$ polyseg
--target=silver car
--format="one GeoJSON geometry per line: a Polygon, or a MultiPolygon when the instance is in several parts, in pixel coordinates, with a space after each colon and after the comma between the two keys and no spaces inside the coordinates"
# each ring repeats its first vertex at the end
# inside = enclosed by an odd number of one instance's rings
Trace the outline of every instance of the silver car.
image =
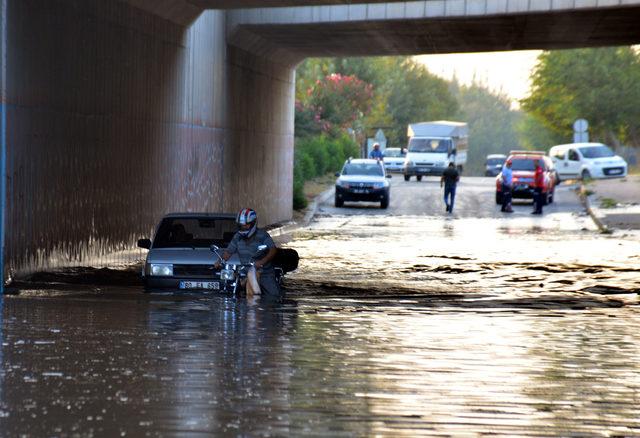
{"type": "MultiPolygon", "coordinates": [[[[173,213],[163,217],[158,226],[153,239],[139,239],[138,246],[149,250],[142,274],[146,292],[158,289],[195,289],[216,291],[221,289],[220,271],[214,268],[217,257],[211,252],[211,245],[226,248],[237,230],[234,214],[218,213],[173,213]]],[[[237,258],[236,254],[231,258],[237,258]]]]}
{"type": "MultiPolygon", "coordinates": [[[[234,236],[237,230],[236,215],[227,213],[173,213],[163,217],[158,226],[153,239],[139,239],[138,247],[149,249],[142,273],[142,277],[145,287],[145,293],[160,290],[203,290],[225,292],[234,292],[238,290],[236,279],[227,277],[229,267],[238,268],[243,266],[237,252],[225,262],[225,269],[216,269],[215,265],[219,258],[213,251],[221,255],[234,236]]],[[[277,248],[276,256],[272,261],[277,282],[281,284],[286,273],[297,269],[299,258],[297,251],[290,248],[277,248]]]]}

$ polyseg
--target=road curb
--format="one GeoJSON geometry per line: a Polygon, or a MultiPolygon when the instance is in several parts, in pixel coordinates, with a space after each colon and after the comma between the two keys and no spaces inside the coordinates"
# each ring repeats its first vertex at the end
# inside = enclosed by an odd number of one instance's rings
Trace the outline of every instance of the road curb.
{"type": "Polygon", "coordinates": [[[271,228],[267,228],[267,230],[273,238],[274,237],[289,233],[296,229],[308,226],[317,212],[319,204],[327,201],[334,193],[334,189],[333,187],[326,190],[314,198],[307,207],[304,217],[300,223],[293,221],[271,228]]]}
{"type": "Polygon", "coordinates": [[[327,201],[334,193],[335,188],[331,187],[320,194],[313,199],[307,208],[303,221],[302,226],[308,226],[311,221],[317,212],[318,206],[322,203],[327,201]]]}
{"type": "Polygon", "coordinates": [[[583,206],[597,227],[601,233],[608,234],[612,233],[612,230],[606,225],[602,221],[597,215],[592,207],[589,199],[589,195],[587,194],[587,190],[583,182],[580,182],[579,196],[583,205],[583,206]]]}

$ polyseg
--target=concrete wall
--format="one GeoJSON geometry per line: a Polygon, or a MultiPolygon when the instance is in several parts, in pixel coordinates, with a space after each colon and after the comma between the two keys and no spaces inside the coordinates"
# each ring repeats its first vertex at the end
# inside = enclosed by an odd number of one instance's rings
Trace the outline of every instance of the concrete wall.
{"type": "Polygon", "coordinates": [[[224,206],[227,211],[235,211],[243,206],[250,206],[258,211],[260,224],[268,224],[290,218],[292,213],[294,112],[295,90],[295,69],[291,66],[275,62],[230,46],[228,53],[229,83],[229,113],[231,130],[225,156],[225,163],[234,163],[224,167],[227,171],[225,181],[226,192],[224,206]]]}
{"type": "MultiPolygon", "coordinates": [[[[120,260],[109,254],[133,249],[138,238],[148,236],[161,215],[170,211],[219,211],[235,202],[223,199],[223,160],[227,129],[227,80],[224,12],[206,11],[189,29],[115,0],[6,0],[7,44],[6,80],[7,136],[7,201],[5,267],[16,272],[77,263],[102,265],[120,260]]],[[[271,212],[269,218],[283,214],[271,212]]]]}

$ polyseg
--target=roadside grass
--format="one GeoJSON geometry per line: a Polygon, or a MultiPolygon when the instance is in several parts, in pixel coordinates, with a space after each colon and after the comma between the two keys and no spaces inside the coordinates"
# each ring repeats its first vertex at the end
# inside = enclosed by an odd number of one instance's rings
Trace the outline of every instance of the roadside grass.
{"type": "MultiPolygon", "coordinates": [[[[327,173],[327,174],[304,182],[303,192],[308,204],[317,196],[332,187],[335,183],[335,177],[333,173],[327,173]]],[[[306,212],[306,208],[298,210],[293,209],[293,221],[300,222],[304,217],[306,212]]]]}
{"type": "Polygon", "coordinates": [[[628,167],[628,175],[640,175],[640,165],[634,165],[628,167]]]}
{"type": "Polygon", "coordinates": [[[615,199],[611,198],[604,198],[600,199],[600,208],[606,209],[610,208],[614,208],[617,207],[618,203],[615,199]]]}
{"type": "Polygon", "coordinates": [[[311,201],[317,196],[334,185],[336,178],[333,173],[328,173],[328,174],[315,178],[304,183],[304,194],[308,201],[311,201]]]}

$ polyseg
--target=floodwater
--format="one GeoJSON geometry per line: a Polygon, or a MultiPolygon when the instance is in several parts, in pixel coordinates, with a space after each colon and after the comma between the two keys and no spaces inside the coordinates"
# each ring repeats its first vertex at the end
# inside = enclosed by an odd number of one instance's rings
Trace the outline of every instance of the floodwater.
{"type": "Polygon", "coordinates": [[[241,298],[172,293],[148,296],[135,287],[102,286],[24,290],[20,295],[4,297],[0,338],[0,436],[465,436],[469,435],[540,436],[640,436],[640,258],[637,234],[600,235],[585,216],[557,212],[537,219],[522,214],[502,219],[447,218],[400,216],[326,216],[294,234],[287,244],[297,249],[302,257],[299,269],[287,277],[287,300],[276,307],[247,302],[241,298]]]}

